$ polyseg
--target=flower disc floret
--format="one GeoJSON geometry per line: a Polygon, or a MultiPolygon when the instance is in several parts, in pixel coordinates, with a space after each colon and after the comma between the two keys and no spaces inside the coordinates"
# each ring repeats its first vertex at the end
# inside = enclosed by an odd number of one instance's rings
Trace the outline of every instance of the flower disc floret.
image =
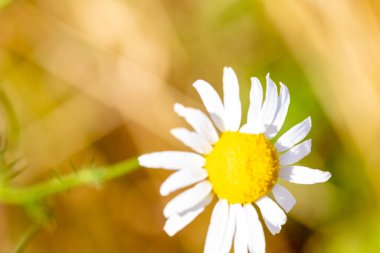
{"type": "Polygon", "coordinates": [[[271,191],[277,180],[279,169],[279,162],[276,150],[272,143],[262,134],[249,134],[237,132],[224,132],[212,151],[206,158],[206,163],[205,167],[208,171],[209,179],[213,187],[214,192],[221,198],[226,200],[230,203],[251,203],[257,200],[271,191]]]}

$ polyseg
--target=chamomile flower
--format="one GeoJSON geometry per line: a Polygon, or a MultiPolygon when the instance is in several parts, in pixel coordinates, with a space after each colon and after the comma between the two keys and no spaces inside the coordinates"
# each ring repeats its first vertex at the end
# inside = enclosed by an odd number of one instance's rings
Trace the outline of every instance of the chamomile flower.
{"type": "Polygon", "coordinates": [[[174,109],[195,131],[179,128],[171,130],[172,134],[185,145],[196,152],[168,151],[145,154],[139,157],[139,165],[150,168],[165,169],[176,171],[161,185],[160,193],[164,196],[183,188],[195,185],[176,196],[165,207],[163,213],[167,219],[164,229],[168,235],[173,236],[196,218],[211,202],[214,197],[218,199],[213,211],[207,235],[204,252],[209,253],[229,252],[233,244],[235,253],[247,252],[264,253],[266,246],[262,224],[259,218],[258,209],[269,231],[273,234],[279,233],[287,218],[286,213],[292,209],[296,201],[290,192],[278,183],[279,178],[298,184],[311,184],[325,182],[331,177],[331,173],[305,167],[294,165],[311,152],[311,140],[303,141],[311,129],[311,118],[307,118],[287,131],[275,141],[272,141],[280,130],[285,120],[290,100],[288,88],[281,82],[279,94],[275,84],[267,74],[265,98],[260,81],[256,78],[251,78],[250,104],[246,124],[241,126],[241,106],[237,76],[231,68],[225,67],[223,77],[223,86],[224,98],[223,102],[210,84],[202,80],[195,81],[194,86],[203,101],[210,118],[198,109],[190,108],[175,103],[174,109]],[[275,200],[270,197],[271,192],[275,200]]]}

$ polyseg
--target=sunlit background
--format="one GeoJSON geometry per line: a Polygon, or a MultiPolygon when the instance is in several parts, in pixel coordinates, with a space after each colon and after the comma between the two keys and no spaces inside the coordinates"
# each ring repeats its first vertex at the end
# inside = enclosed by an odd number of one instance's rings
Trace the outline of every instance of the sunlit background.
{"type": "MultiPolygon", "coordinates": [[[[89,164],[111,164],[147,152],[172,149],[187,150],[168,133],[171,128],[187,125],[173,112],[174,101],[204,109],[192,84],[197,79],[208,80],[221,94],[223,66],[233,66],[239,77],[244,113],[248,108],[249,77],[256,76],[264,82],[267,72],[276,82],[283,81],[291,91],[291,103],[288,116],[282,132],[310,115],[314,124],[310,136],[313,140],[313,152],[303,163],[311,167],[331,171],[333,176],[329,183],[309,186],[287,185],[298,201],[281,233],[275,237],[266,232],[268,252],[346,253],[380,252],[380,148],[380,3],[375,0],[305,0],[278,1],[218,0],[203,1],[199,0],[61,0],[14,0],[0,10],[0,140],[7,143],[7,160],[19,159],[15,166],[26,169],[12,181],[13,185],[20,187],[39,182],[58,174],[65,174],[89,164]]],[[[165,171],[142,169],[98,186],[82,186],[56,196],[44,204],[52,219],[29,244],[26,253],[56,253],[202,252],[211,212],[211,206],[185,229],[171,239],[162,230],[165,220],[162,214],[163,207],[171,197],[159,197],[159,186],[170,173],[165,171]]],[[[0,205],[0,253],[11,252],[19,238],[34,220],[24,208],[7,205],[0,205]]]]}

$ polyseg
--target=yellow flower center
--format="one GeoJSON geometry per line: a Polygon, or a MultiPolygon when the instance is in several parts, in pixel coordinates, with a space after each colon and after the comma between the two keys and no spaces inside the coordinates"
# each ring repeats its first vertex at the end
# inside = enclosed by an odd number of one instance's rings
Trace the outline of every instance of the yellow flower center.
{"type": "Polygon", "coordinates": [[[213,187],[214,192],[221,198],[225,199],[230,203],[252,203],[268,193],[272,188],[276,182],[279,170],[279,162],[276,150],[272,143],[262,134],[255,135],[236,132],[224,132],[220,139],[215,145],[211,153],[206,156],[206,163],[205,167],[208,172],[209,180],[213,187]]]}

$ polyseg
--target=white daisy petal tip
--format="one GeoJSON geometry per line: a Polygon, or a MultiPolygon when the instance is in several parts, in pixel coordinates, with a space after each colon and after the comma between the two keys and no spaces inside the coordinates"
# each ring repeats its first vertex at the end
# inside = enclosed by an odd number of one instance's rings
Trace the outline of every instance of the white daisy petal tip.
{"type": "Polygon", "coordinates": [[[201,111],[197,109],[188,107],[184,107],[183,105],[176,103],[174,106],[174,110],[179,116],[184,118],[184,119],[195,131],[197,133],[208,140],[211,144],[213,144],[218,141],[219,137],[217,132],[214,126],[209,118],[201,111]]]}
{"type": "Polygon", "coordinates": [[[326,182],[331,179],[332,175],[330,172],[327,171],[323,173],[324,175],[322,181],[319,183],[323,183],[326,182]]]}
{"type": "Polygon", "coordinates": [[[323,171],[302,166],[291,166],[287,167],[280,168],[280,172],[279,176],[284,179],[292,183],[309,185],[314,184],[327,182],[331,177],[332,175],[331,173],[327,171],[323,171]]]}
{"type": "Polygon", "coordinates": [[[177,214],[174,215],[169,218],[166,222],[164,226],[164,231],[171,237],[172,237],[178,232],[188,225],[191,222],[201,213],[204,211],[204,207],[200,207],[200,208],[193,210],[192,210],[181,215],[177,214]]]}
{"type": "Polygon", "coordinates": [[[223,68],[223,78],[227,78],[236,77],[236,73],[235,72],[232,68],[232,67],[227,66],[223,68]]]}
{"type": "Polygon", "coordinates": [[[240,128],[241,120],[241,104],[239,90],[239,83],[236,74],[231,67],[224,68],[223,79],[224,104],[224,121],[226,130],[232,131],[236,131],[240,128]]]}
{"type": "Polygon", "coordinates": [[[289,150],[285,153],[281,155],[279,160],[281,166],[286,166],[294,164],[298,162],[311,153],[312,141],[313,140],[309,139],[295,146],[289,150]]]}
{"type": "Polygon", "coordinates": [[[306,119],[306,121],[310,128],[312,127],[312,123],[311,116],[308,116],[306,119]]]}
{"type": "MultiPolygon", "coordinates": [[[[262,106],[258,120],[262,124],[267,127],[270,127],[276,116],[279,99],[278,94],[277,85],[269,78],[269,74],[268,73],[266,80],[266,85],[265,100],[262,106]]],[[[269,130],[270,129],[266,129],[266,131],[269,130]]]]}
{"type": "Polygon", "coordinates": [[[208,82],[204,81],[206,80],[199,79],[197,80],[193,83],[193,87],[197,89],[198,88],[201,86],[206,85],[208,85],[208,82]]]}
{"type": "Polygon", "coordinates": [[[164,188],[163,190],[161,186],[160,191],[160,195],[166,197],[164,196],[168,196],[170,193],[170,191],[164,188]]]}
{"type": "Polygon", "coordinates": [[[290,94],[288,87],[284,83],[280,82],[280,90],[282,89],[284,94],[286,94],[287,98],[288,96],[289,101],[286,102],[289,103],[290,103],[290,98],[289,99],[290,94]]]}
{"type": "Polygon", "coordinates": [[[197,169],[184,170],[180,170],[170,175],[161,185],[160,190],[160,194],[163,196],[167,196],[171,193],[177,190],[184,188],[193,184],[201,181],[207,178],[207,172],[206,170],[197,168],[197,169]]]}
{"type": "Polygon", "coordinates": [[[208,141],[204,138],[195,132],[189,131],[188,129],[184,128],[176,128],[169,130],[172,135],[186,146],[189,147],[198,153],[203,154],[207,154],[211,152],[212,148],[208,141]]]}
{"type": "Polygon", "coordinates": [[[145,167],[144,164],[146,159],[146,155],[144,154],[142,155],[140,155],[137,159],[140,166],[145,167]]]}
{"type": "Polygon", "coordinates": [[[204,157],[198,154],[190,152],[178,151],[161,151],[159,152],[155,152],[142,155],[138,159],[140,166],[148,168],[159,169],[176,170],[196,168],[201,168],[205,163],[204,157]]]}
{"type": "Polygon", "coordinates": [[[265,134],[270,139],[274,138],[281,129],[283,124],[285,121],[288,110],[290,103],[290,94],[288,89],[287,86],[280,82],[280,92],[278,98],[276,111],[272,122],[268,125],[267,130],[265,134]]]}
{"type": "Polygon", "coordinates": [[[278,184],[277,184],[273,187],[272,192],[276,200],[285,211],[285,212],[289,213],[292,210],[296,203],[297,202],[293,195],[284,187],[278,184]]]}
{"type": "Polygon", "coordinates": [[[286,224],[287,218],[287,217],[283,210],[278,206],[278,204],[268,197],[266,196],[265,196],[260,199],[256,201],[256,203],[259,207],[261,211],[264,221],[267,226],[268,230],[274,235],[277,234],[281,231],[282,225],[286,224]]]}
{"type": "Polygon", "coordinates": [[[288,88],[287,85],[280,81],[280,83],[279,81],[280,86],[285,86],[283,87],[288,88]]]}
{"type": "Polygon", "coordinates": [[[235,71],[231,68],[233,67],[227,66],[226,65],[223,69],[224,72],[233,71],[233,72],[235,71]]]}
{"type": "Polygon", "coordinates": [[[177,138],[178,133],[180,132],[181,128],[174,128],[170,130],[170,134],[177,138]]]}
{"type": "Polygon", "coordinates": [[[270,73],[267,73],[266,78],[267,83],[273,84],[277,89],[277,86],[275,82],[273,80],[270,75],[270,73]]]}
{"type": "Polygon", "coordinates": [[[250,103],[247,118],[247,124],[245,125],[250,125],[254,124],[258,122],[260,113],[262,108],[263,96],[263,89],[261,84],[258,78],[256,77],[251,77],[251,86],[249,98],[250,98],[250,103]]]}
{"type": "Polygon", "coordinates": [[[178,114],[180,114],[183,109],[185,108],[182,104],[178,103],[175,103],[174,106],[174,111],[178,114]]]}
{"type": "Polygon", "coordinates": [[[278,95],[277,91],[278,92],[276,83],[274,82],[270,76],[270,74],[269,72],[266,76],[266,81],[267,81],[266,83],[268,87],[268,85],[272,87],[269,87],[274,90],[276,95],[276,99],[278,99],[278,95]]]}
{"type": "Polygon", "coordinates": [[[155,153],[150,153],[141,155],[137,158],[138,160],[139,165],[146,168],[158,168],[159,166],[155,163],[154,159],[151,159],[159,152],[153,152],[155,153]]]}
{"type": "Polygon", "coordinates": [[[193,87],[196,89],[202,100],[205,107],[209,114],[210,114],[211,118],[218,129],[222,132],[224,131],[224,106],[222,102],[220,97],[214,88],[207,82],[203,80],[197,80],[197,81],[193,83],[193,87]]]}
{"type": "Polygon", "coordinates": [[[316,179],[314,184],[319,183],[324,183],[331,179],[332,175],[330,172],[326,171],[322,171],[318,170],[320,172],[319,176],[317,180],[316,179]]]}
{"type": "Polygon", "coordinates": [[[282,152],[288,150],[301,141],[308,135],[311,129],[312,124],[311,122],[311,118],[310,116],[306,118],[306,119],[294,126],[286,132],[276,141],[275,146],[278,152],[282,152]]]}
{"type": "Polygon", "coordinates": [[[256,77],[252,77],[250,78],[251,82],[252,83],[256,83],[261,85],[261,84],[260,80],[256,77]]]}
{"type": "Polygon", "coordinates": [[[185,191],[178,195],[168,202],[163,211],[164,217],[169,218],[177,214],[181,214],[196,207],[204,202],[204,200],[207,200],[212,188],[211,184],[207,180],[199,183],[193,187],[185,191]]]}
{"type": "Polygon", "coordinates": [[[164,226],[163,229],[165,232],[169,237],[173,237],[178,231],[174,231],[174,229],[170,227],[174,226],[172,225],[167,221],[164,226]]]}

